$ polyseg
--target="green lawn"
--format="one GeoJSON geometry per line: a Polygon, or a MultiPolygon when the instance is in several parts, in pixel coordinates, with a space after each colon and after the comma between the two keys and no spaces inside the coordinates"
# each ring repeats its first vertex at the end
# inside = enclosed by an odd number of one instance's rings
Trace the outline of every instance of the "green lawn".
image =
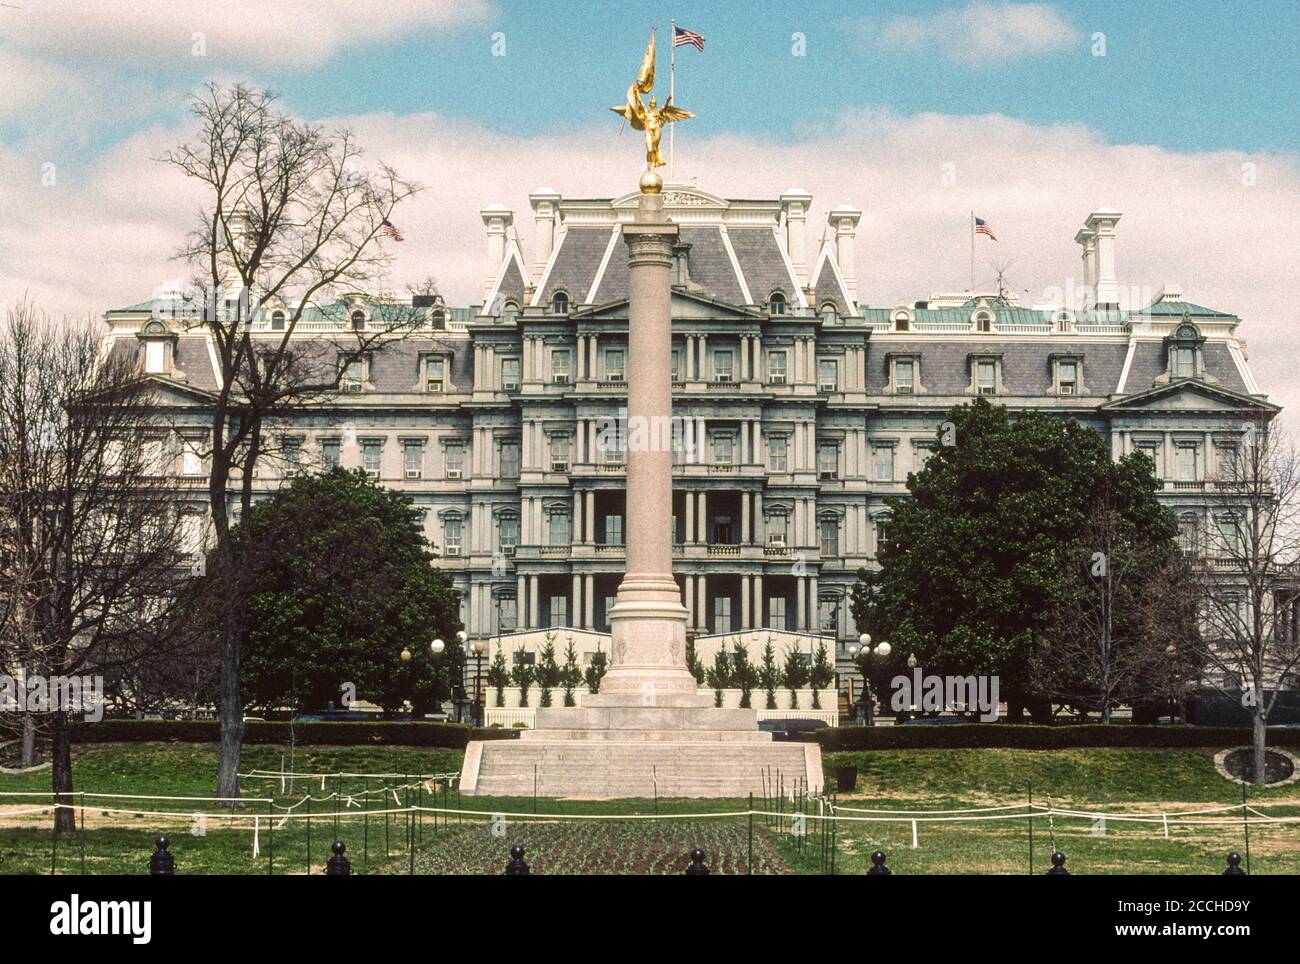
{"type": "MultiPolygon", "coordinates": [[[[143,873],[155,833],[167,833],[181,873],[267,873],[274,848],[274,873],[320,872],[337,829],[358,872],[393,873],[416,873],[501,872],[512,843],[524,843],[535,872],[682,872],[691,846],[704,846],[716,872],[746,872],[752,862],[755,873],[822,873],[834,863],[835,873],[863,873],[875,848],[887,850],[889,867],[899,873],[1028,873],[1030,864],[1029,821],[918,822],[916,850],[908,817],[887,820],[850,810],[942,810],[1023,802],[1032,783],[1035,801],[1080,809],[1147,814],[1236,804],[1217,826],[1160,825],[1108,821],[1102,833],[1092,819],[1036,816],[1033,821],[1033,871],[1045,872],[1053,846],[1065,850],[1073,873],[1217,873],[1228,850],[1245,850],[1239,787],[1216,775],[1209,752],[1106,749],[1063,751],[982,750],[882,751],[826,755],[828,786],[833,789],[835,765],[851,761],[859,767],[858,792],[834,796],[840,819],[821,822],[815,800],[801,807],[808,819],[796,821],[786,800],[778,817],[707,817],[710,813],[747,809],[748,800],[658,800],[577,801],[523,798],[459,798],[454,789],[438,786],[434,800],[424,787],[381,791],[378,780],[301,781],[281,795],[278,780],[244,780],[247,798],[275,797],[277,829],[268,831],[269,802],[250,802],[237,812],[259,815],[258,856],[254,859],[252,823],[215,816],[199,825],[190,812],[222,813],[214,802],[85,799],[85,831],[59,843],[53,859],[58,873],[143,873]],[[409,803],[476,811],[467,815],[419,815],[410,847],[407,815],[381,813],[409,803]],[[580,822],[557,819],[564,814],[623,818],[580,822]],[[152,811],[142,816],[102,813],[104,807],[152,811]],[[672,820],[646,821],[627,818],[656,812],[672,820]]],[[[89,746],[76,754],[76,789],[90,792],[210,796],[217,754],[214,745],[89,746]]],[[[413,749],[312,747],[296,751],[291,767],[298,772],[436,773],[459,770],[460,753],[413,749]]],[[[52,838],[47,815],[17,817],[0,813],[0,873],[50,873],[52,838]]],[[[1250,827],[1252,873],[1300,873],[1299,823],[1250,827]]],[[[1300,786],[1250,791],[1250,802],[1271,814],[1300,816],[1300,786]]],[[[275,746],[246,747],[242,769],[280,770],[282,750],[275,746]]],[[[0,791],[47,791],[49,772],[0,776],[0,791]]],[[[32,805],[21,798],[0,797],[0,810],[32,805]]]]}

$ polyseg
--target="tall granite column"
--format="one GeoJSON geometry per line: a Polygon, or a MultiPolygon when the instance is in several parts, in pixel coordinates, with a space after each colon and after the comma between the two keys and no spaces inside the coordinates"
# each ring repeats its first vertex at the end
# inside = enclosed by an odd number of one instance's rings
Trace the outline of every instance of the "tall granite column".
{"type": "Polygon", "coordinates": [[[671,517],[672,513],[671,252],[679,230],[665,218],[661,194],[641,194],[635,221],[623,225],[623,236],[629,250],[630,286],[629,323],[627,467],[627,569],[611,614],[612,660],[598,696],[586,702],[590,705],[625,703],[643,706],[709,705],[708,694],[700,694],[686,665],[685,638],[687,613],[672,573],[671,517]]]}

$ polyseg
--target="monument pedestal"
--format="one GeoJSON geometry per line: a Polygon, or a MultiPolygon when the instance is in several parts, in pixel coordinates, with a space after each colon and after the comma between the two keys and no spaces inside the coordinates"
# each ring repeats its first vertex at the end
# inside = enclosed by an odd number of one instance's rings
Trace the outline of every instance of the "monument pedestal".
{"type": "Polygon", "coordinates": [[[536,729],[523,731],[518,741],[473,741],[467,747],[460,783],[462,794],[495,796],[660,797],[739,797],[762,792],[778,774],[784,784],[818,792],[823,788],[820,749],[816,744],[777,743],[758,728],[754,709],[715,709],[712,693],[701,693],[686,664],[686,611],[671,571],[672,451],[658,427],[671,418],[671,251],[678,227],[664,218],[662,196],[644,192],[635,221],[623,225],[630,269],[627,489],[627,569],[611,614],[611,665],[597,693],[583,697],[582,707],[538,709],[536,729]]]}

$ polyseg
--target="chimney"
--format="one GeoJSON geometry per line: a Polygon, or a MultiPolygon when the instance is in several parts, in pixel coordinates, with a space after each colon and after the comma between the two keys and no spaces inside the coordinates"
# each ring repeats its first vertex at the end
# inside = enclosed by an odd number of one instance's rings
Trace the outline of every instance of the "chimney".
{"type": "Polygon", "coordinates": [[[487,269],[483,284],[483,297],[485,301],[490,294],[503,261],[505,257],[507,230],[513,226],[514,212],[499,204],[491,204],[479,212],[487,231],[487,269]]]}
{"type": "Polygon", "coordinates": [[[1083,300],[1080,307],[1086,309],[1091,308],[1095,302],[1096,274],[1096,237],[1094,233],[1085,228],[1076,233],[1075,240],[1081,247],[1082,253],[1084,285],[1083,300]]]}
{"type": "Polygon", "coordinates": [[[828,214],[828,222],[836,231],[836,259],[849,296],[857,302],[857,286],[854,247],[856,231],[862,212],[847,205],[839,205],[828,214]]]}
{"type": "Polygon", "coordinates": [[[1115,227],[1122,214],[1114,209],[1102,208],[1090,214],[1085,224],[1086,229],[1092,233],[1095,239],[1095,282],[1096,292],[1095,303],[1098,308],[1117,307],[1119,302],[1119,288],[1116,275],[1115,254],[1115,227]]]}
{"type": "Polygon", "coordinates": [[[558,217],[558,205],[562,195],[548,187],[542,187],[530,194],[529,199],[534,212],[536,256],[532,273],[533,278],[540,278],[552,254],[558,217]]]}
{"type": "Polygon", "coordinates": [[[787,253],[793,267],[795,275],[801,287],[807,288],[809,282],[807,275],[807,264],[805,250],[805,233],[806,219],[812,196],[800,188],[792,188],[780,196],[780,203],[785,222],[785,239],[787,253]]]}

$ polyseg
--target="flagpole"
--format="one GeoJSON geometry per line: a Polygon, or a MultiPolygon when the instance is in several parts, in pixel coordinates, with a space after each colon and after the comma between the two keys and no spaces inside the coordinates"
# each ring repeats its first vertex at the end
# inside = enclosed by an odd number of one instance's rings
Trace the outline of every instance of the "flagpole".
{"type": "Polygon", "coordinates": [[[970,289],[973,295],[975,289],[974,282],[974,258],[975,236],[975,217],[972,210],[970,213],[970,289]]]}
{"type": "MultiPolygon", "coordinates": [[[[675,19],[671,19],[670,72],[670,92],[669,101],[673,100],[675,93],[675,64],[676,34],[675,19]]],[[[670,128],[670,182],[675,182],[675,133],[676,125],[672,124],[670,128]]]]}

